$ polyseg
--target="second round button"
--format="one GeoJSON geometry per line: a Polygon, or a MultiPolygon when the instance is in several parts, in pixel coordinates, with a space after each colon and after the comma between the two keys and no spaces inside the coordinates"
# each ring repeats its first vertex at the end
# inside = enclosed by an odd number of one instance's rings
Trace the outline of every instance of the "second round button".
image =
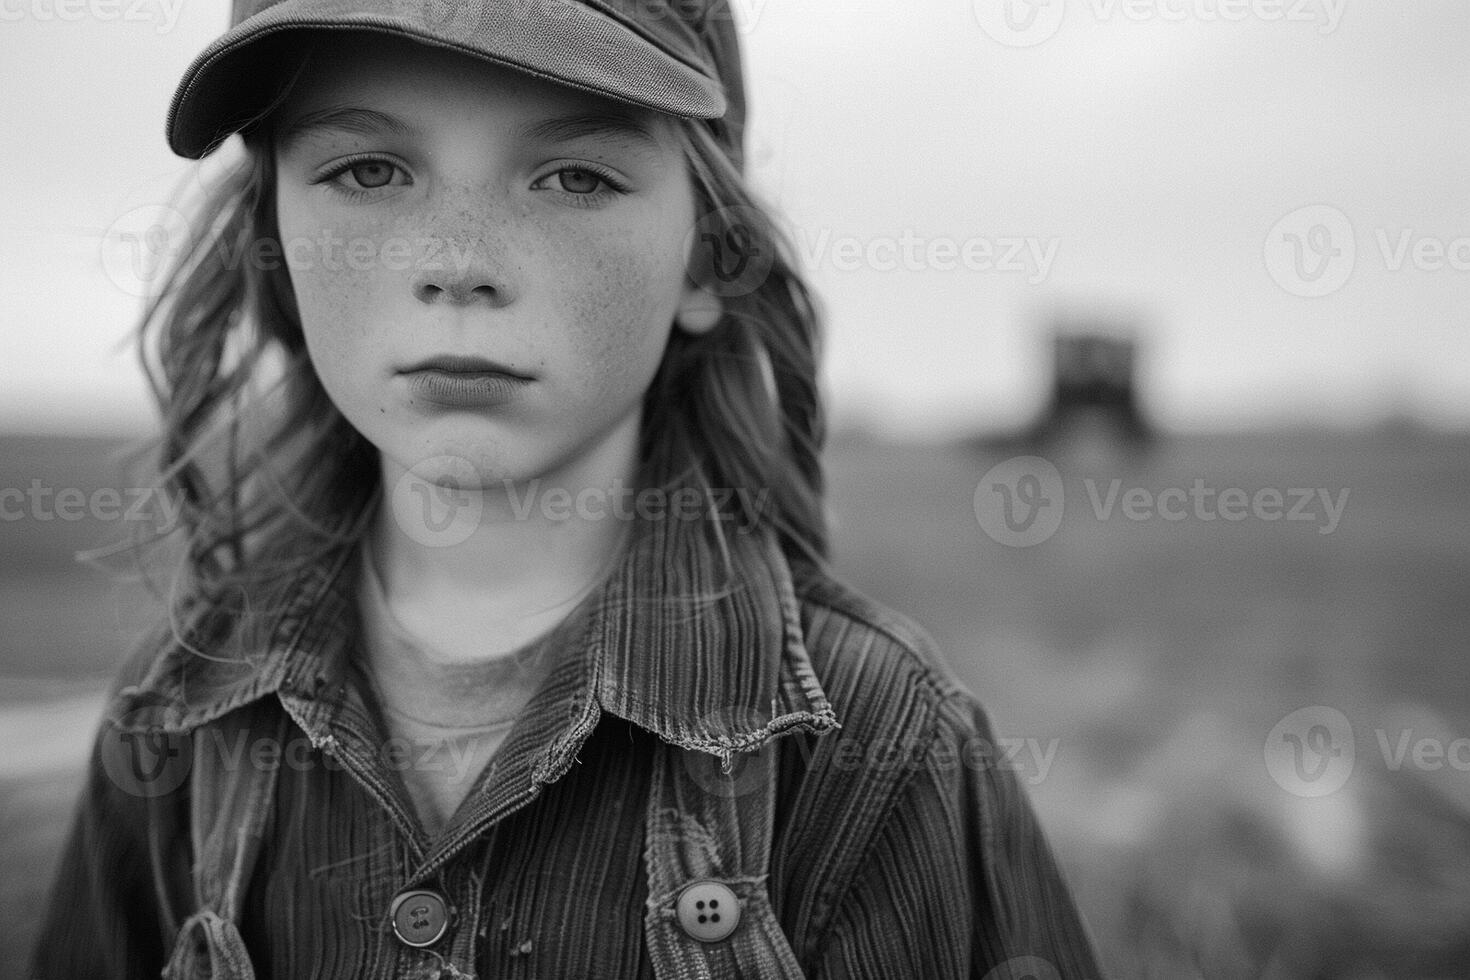
{"type": "Polygon", "coordinates": [[[449,921],[449,911],[447,903],[439,893],[430,890],[416,889],[400,893],[393,901],[390,911],[392,927],[396,936],[407,945],[418,948],[430,946],[442,938],[447,930],[449,921]]]}

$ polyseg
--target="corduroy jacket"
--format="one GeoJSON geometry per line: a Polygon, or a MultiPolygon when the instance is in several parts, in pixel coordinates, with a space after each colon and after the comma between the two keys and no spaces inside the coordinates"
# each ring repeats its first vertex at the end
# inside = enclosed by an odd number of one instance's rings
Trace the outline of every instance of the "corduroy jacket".
{"type": "Polygon", "coordinates": [[[301,572],[263,647],[205,657],[174,644],[140,652],[120,673],[94,743],[85,785],[49,900],[30,975],[43,978],[157,977],[184,920],[194,913],[187,768],[196,739],[218,738],[224,716],[244,711],[245,731],[271,731],[285,711],[295,738],[274,754],[248,740],[218,746],[239,764],[274,765],[278,778],[263,844],[241,903],[240,929],[259,977],[652,978],[644,940],[644,816],[654,740],[738,762],[744,752],[775,751],[780,775],[767,891],[781,926],[807,977],[869,980],[1101,976],[1089,938],[1016,774],[999,762],[987,716],[916,625],[801,561],[788,560],[764,532],[728,532],[733,589],[705,536],[672,528],[639,538],[585,608],[572,641],[440,836],[428,839],[398,769],[413,762],[384,751],[385,731],[356,664],[362,638],[355,586],[362,548],[346,544],[301,572]],[[394,897],[416,887],[442,894],[452,912],[450,928],[431,950],[406,945],[390,927],[394,897]]]}

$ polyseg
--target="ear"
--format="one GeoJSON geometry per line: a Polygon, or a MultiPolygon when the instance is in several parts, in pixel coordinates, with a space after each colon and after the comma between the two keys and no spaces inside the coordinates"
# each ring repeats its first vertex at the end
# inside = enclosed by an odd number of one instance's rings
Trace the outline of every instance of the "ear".
{"type": "Polygon", "coordinates": [[[697,335],[706,333],[714,328],[723,314],[723,305],[721,299],[686,279],[685,287],[675,314],[675,324],[687,333],[697,335]]]}
{"type": "Polygon", "coordinates": [[[674,317],[676,325],[687,333],[697,335],[707,333],[715,327],[723,314],[723,304],[720,298],[712,294],[687,279],[674,317]]]}

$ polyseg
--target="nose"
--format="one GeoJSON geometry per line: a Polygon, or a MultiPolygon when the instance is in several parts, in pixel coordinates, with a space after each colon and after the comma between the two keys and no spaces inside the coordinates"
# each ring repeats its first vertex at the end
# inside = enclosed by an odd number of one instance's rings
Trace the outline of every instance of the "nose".
{"type": "Polygon", "coordinates": [[[427,248],[413,274],[411,284],[414,297],[424,304],[435,305],[502,307],[513,300],[513,292],[505,262],[494,260],[488,252],[488,244],[480,237],[450,241],[439,239],[427,248]]]}
{"type": "Polygon", "coordinates": [[[413,293],[420,302],[432,305],[444,304],[462,306],[479,304],[494,307],[504,306],[509,300],[508,289],[502,284],[497,284],[484,275],[477,276],[471,271],[462,272],[438,270],[416,274],[413,284],[413,293]]]}
{"type": "Polygon", "coordinates": [[[475,285],[465,282],[460,278],[448,278],[440,276],[436,278],[443,280],[443,284],[428,279],[414,284],[414,295],[422,302],[429,304],[471,305],[477,303],[493,306],[504,306],[504,293],[495,286],[485,283],[475,285]]]}

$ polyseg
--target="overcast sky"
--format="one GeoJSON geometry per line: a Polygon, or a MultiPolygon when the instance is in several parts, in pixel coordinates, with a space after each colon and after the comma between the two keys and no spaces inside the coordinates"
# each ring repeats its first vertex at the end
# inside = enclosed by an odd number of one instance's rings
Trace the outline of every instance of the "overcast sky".
{"type": "MultiPolygon", "coordinates": [[[[1441,425],[1470,425],[1470,58],[1470,4],[1457,0],[1055,0],[1030,7],[1027,0],[738,0],[753,102],[752,175],[780,208],[830,317],[824,381],[836,423],[933,436],[1024,421],[1043,399],[1050,310],[1105,309],[1141,320],[1145,407],[1166,426],[1191,429],[1305,422],[1370,423],[1395,410],[1441,425]]],[[[171,155],[162,136],[167,104],[182,69],[228,22],[224,0],[62,0],[0,0],[0,325],[0,427],[100,431],[147,424],[151,416],[131,354],[116,352],[138,311],[125,234],[141,232],[191,165],[171,155]]]]}

